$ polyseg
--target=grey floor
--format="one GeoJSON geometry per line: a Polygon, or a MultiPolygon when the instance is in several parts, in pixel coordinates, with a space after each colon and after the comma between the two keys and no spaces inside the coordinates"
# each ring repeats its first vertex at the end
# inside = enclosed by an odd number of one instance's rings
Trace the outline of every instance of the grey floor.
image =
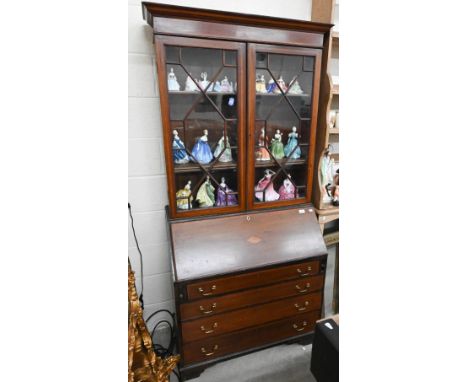
{"type": "MultiPolygon", "coordinates": [[[[199,377],[186,382],[317,382],[310,371],[310,362],[312,345],[304,346],[296,344],[291,345],[282,345],[260,351],[244,356],[223,362],[217,364],[207,369],[199,377]]],[[[328,316],[333,314],[332,306],[334,273],[335,258],[336,252],[333,246],[329,251],[325,283],[324,300],[324,316],[328,316]]],[[[171,382],[178,380],[175,378],[171,378],[171,382]]]]}

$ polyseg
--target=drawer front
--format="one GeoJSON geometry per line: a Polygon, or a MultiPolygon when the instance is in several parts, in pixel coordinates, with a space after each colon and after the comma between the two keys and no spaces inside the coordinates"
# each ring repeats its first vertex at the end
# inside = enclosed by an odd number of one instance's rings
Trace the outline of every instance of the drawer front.
{"type": "Polygon", "coordinates": [[[181,321],[185,321],[191,319],[213,316],[213,315],[249,306],[261,304],[280,299],[305,294],[323,289],[324,275],[316,275],[318,276],[307,277],[264,287],[252,289],[245,291],[205,299],[180,305],[180,311],[181,321]]]}
{"type": "Polygon", "coordinates": [[[292,265],[284,266],[277,268],[232,276],[228,276],[220,278],[215,278],[201,282],[192,283],[187,286],[187,299],[193,300],[245,289],[271,284],[286,280],[305,277],[321,273],[320,264],[320,260],[314,260],[292,265]]]}
{"type": "Polygon", "coordinates": [[[185,343],[216,336],[250,327],[264,324],[273,321],[311,311],[317,310],[321,309],[322,295],[321,291],[309,294],[281,300],[217,315],[215,316],[183,322],[181,324],[183,342],[185,343]]]}
{"type": "Polygon", "coordinates": [[[182,351],[184,364],[189,364],[208,360],[222,356],[278,341],[301,334],[310,333],[314,329],[316,321],[320,318],[320,311],[317,310],[304,314],[297,315],[293,317],[261,326],[247,329],[233,333],[193,342],[184,345],[182,351]]]}

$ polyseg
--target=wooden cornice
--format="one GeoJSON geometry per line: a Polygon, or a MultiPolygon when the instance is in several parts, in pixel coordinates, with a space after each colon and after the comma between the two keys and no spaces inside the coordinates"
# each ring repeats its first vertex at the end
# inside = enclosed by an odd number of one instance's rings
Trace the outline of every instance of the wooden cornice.
{"type": "Polygon", "coordinates": [[[165,17],[194,20],[226,23],[233,24],[293,30],[305,32],[325,33],[330,30],[333,24],[329,24],[306,21],[255,15],[204,9],[186,7],[146,2],[142,2],[143,18],[153,27],[153,17],[165,17]]]}

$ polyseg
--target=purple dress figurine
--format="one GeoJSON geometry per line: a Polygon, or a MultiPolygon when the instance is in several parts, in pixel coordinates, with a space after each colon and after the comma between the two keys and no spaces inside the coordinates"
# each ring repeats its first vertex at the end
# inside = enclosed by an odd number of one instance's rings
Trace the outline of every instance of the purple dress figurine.
{"type": "Polygon", "coordinates": [[[208,130],[203,131],[204,135],[198,138],[197,141],[192,150],[192,156],[201,164],[206,164],[210,163],[213,159],[213,155],[210,147],[208,143],[208,130]]]}
{"type": "Polygon", "coordinates": [[[279,200],[285,200],[294,199],[295,197],[295,192],[296,190],[290,179],[290,175],[288,173],[288,178],[287,178],[283,181],[283,185],[280,187],[279,192],[279,200]]]}
{"type": "Polygon", "coordinates": [[[220,185],[217,191],[217,193],[216,206],[220,207],[225,206],[233,206],[238,204],[237,199],[235,194],[231,194],[233,191],[226,185],[224,176],[223,178],[222,176],[220,185]]]}

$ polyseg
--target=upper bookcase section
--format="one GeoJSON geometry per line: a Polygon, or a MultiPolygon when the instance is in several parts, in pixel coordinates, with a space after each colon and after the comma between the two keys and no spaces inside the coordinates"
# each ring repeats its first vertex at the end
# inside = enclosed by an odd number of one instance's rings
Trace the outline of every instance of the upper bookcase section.
{"type": "Polygon", "coordinates": [[[154,34],[163,34],[190,37],[205,38],[249,42],[283,44],[287,45],[322,48],[324,44],[324,35],[328,33],[333,25],[306,21],[237,13],[168,5],[155,3],[143,2],[142,6],[144,18],[153,29],[154,34]]]}

